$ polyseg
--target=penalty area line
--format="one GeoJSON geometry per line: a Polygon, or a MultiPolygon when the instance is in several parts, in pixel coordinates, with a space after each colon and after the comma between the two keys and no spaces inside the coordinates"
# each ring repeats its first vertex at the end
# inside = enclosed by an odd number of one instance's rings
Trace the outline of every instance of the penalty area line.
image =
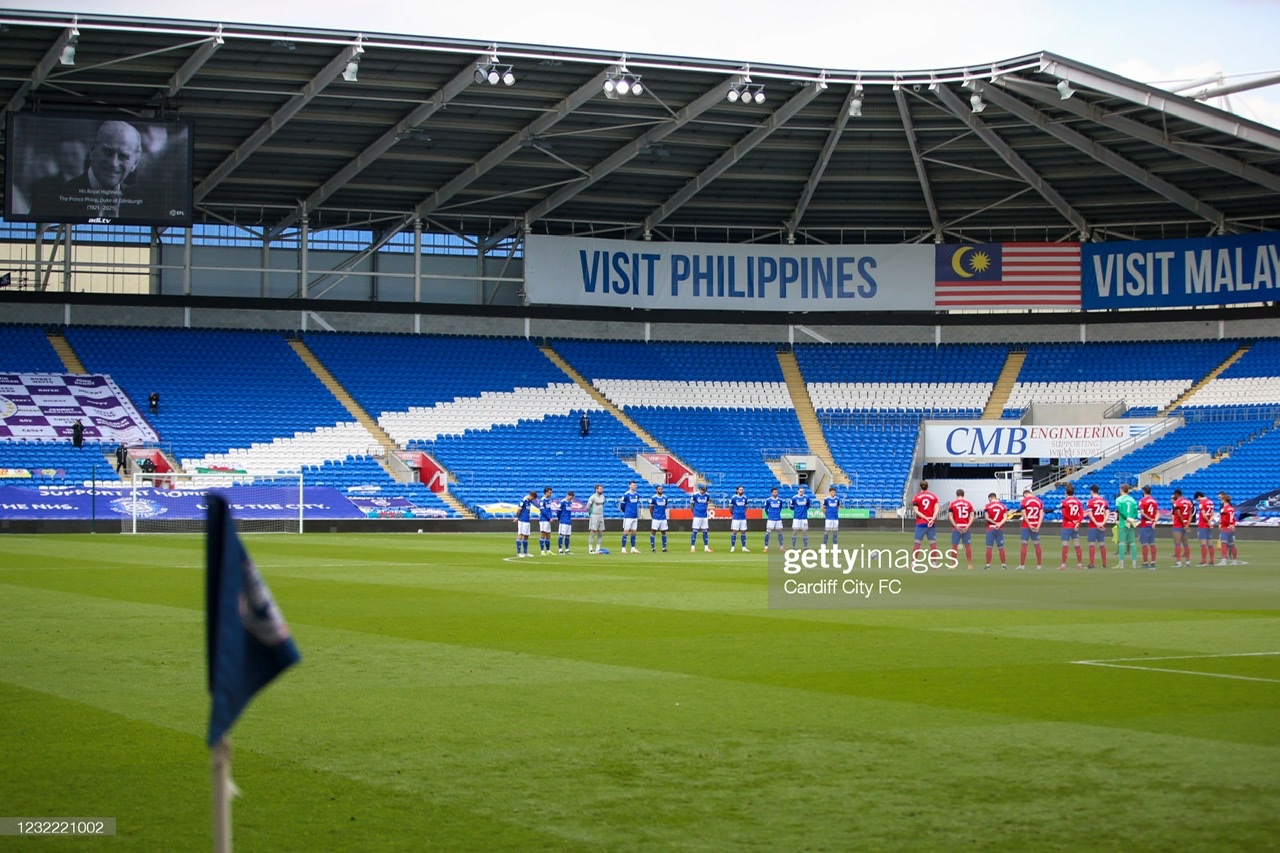
{"type": "Polygon", "coordinates": [[[1247,681],[1280,684],[1280,679],[1222,673],[1216,673],[1160,667],[1138,665],[1128,662],[1135,661],[1152,661],[1203,660],[1227,658],[1278,656],[1280,652],[1246,652],[1217,654],[1168,656],[1137,658],[1125,658],[1069,661],[1073,664],[1132,670],[1222,678],[1247,681]]]}

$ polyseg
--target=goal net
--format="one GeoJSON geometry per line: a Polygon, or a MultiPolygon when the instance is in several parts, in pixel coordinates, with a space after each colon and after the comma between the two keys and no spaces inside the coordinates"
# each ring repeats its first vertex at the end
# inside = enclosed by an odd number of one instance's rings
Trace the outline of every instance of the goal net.
{"type": "Polygon", "coordinates": [[[302,533],[305,509],[303,477],[300,473],[260,476],[238,473],[137,472],[132,475],[131,489],[121,510],[124,533],[186,533],[205,532],[207,524],[207,493],[216,492],[227,498],[238,531],[244,533],[302,533]]]}

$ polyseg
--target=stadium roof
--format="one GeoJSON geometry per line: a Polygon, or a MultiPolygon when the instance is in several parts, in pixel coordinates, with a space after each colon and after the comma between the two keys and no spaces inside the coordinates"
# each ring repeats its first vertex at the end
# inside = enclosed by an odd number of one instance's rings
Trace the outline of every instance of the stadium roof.
{"type": "Polygon", "coordinates": [[[87,110],[183,118],[195,127],[194,179],[198,221],[232,223],[274,234],[296,227],[304,211],[310,228],[363,227],[388,236],[420,217],[426,229],[482,236],[493,244],[525,232],[682,240],[829,243],[1163,238],[1280,229],[1280,131],[1142,83],[1046,53],[964,67],[900,72],[811,68],[423,37],[185,21],[0,11],[0,105],[9,110],[87,110]],[[644,92],[606,95],[606,81],[623,80],[644,92]]]}

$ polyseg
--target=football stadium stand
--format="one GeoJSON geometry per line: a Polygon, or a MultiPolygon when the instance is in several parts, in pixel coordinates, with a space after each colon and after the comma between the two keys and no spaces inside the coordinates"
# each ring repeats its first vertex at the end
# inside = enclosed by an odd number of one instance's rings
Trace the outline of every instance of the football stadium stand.
{"type": "Polygon", "coordinates": [[[910,469],[920,423],[925,418],[978,418],[991,393],[1008,351],[1005,347],[987,345],[805,344],[795,346],[795,353],[834,458],[852,480],[846,500],[854,505],[882,507],[899,506],[910,469]]]}
{"type": "Polygon", "coordinates": [[[449,470],[454,481],[449,490],[480,516],[501,515],[531,489],[552,485],[559,494],[572,487],[581,497],[596,481],[606,485],[606,494],[617,495],[637,473],[622,460],[648,449],[526,339],[432,336],[333,334],[308,334],[307,345],[360,404],[399,445],[424,450],[449,470]],[[590,412],[591,432],[584,439],[577,428],[582,412],[590,412]]]}
{"type": "Polygon", "coordinates": [[[1259,340],[1238,360],[1215,378],[1195,392],[1184,404],[1184,408],[1234,406],[1280,406],[1280,340],[1259,340]]]}
{"type": "Polygon", "coordinates": [[[0,326],[0,351],[3,355],[0,370],[11,373],[63,373],[66,369],[44,332],[39,327],[23,325],[0,326]]]}
{"type": "MultiPolygon", "coordinates": [[[[160,393],[160,413],[149,418],[177,459],[196,465],[203,457],[316,430],[350,421],[348,414],[295,356],[279,333],[213,330],[70,327],[65,335],[90,371],[109,373],[143,413],[149,393],[160,393]]],[[[343,454],[366,451],[370,442],[360,441],[358,447],[343,447],[343,454]]]]}
{"type": "Polygon", "coordinates": [[[1020,418],[1032,403],[1112,403],[1124,401],[1131,415],[1149,416],[1164,409],[1236,350],[1237,341],[1195,341],[1035,344],[1028,346],[1026,359],[1004,411],[1005,418],[1020,418]]]}
{"type": "MultiPolygon", "coordinates": [[[[66,330],[67,339],[89,369],[110,374],[143,413],[150,392],[160,393],[161,409],[148,420],[161,436],[161,443],[185,470],[230,469],[261,475],[288,472],[327,472],[336,465],[341,469],[377,450],[377,440],[357,422],[301,362],[280,333],[214,330],[73,327],[66,330]]],[[[312,485],[357,486],[379,489],[381,495],[421,494],[412,484],[399,484],[372,459],[356,465],[360,480],[327,481],[322,474],[312,485]]],[[[440,510],[444,505],[433,495],[425,504],[440,510]]]]}
{"type": "MultiPolygon", "coordinates": [[[[598,481],[612,500],[636,479],[636,454],[655,452],[527,339],[312,332],[305,341],[324,366],[400,447],[424,450],[449,470],[449,491],[480,517],[502,517],[531,489],[587,494],[598,481]],[[579,417],[591,416],[590,435],[579,435],[579,417]]],[[[456,513],[419,482],[397,483],[377,460],[385,451],[301,362],[282,334],[271,332],[74,326],[64,334],[88,371],[110,374],[160,435],[160,444],[187,470],[223,468],[261,474],[302,471],[311,485],[405,499],[440,516],[456,513]],[[153,390],[162,396],[160,414],[147,415],[146,398],[153,390]]],[[[1249,340],[1233,362],[1237,341],[1030,344],[1005,415],[1019,417],[1032,402],[1126,402],[1130,414],[1153,414],[1185,396],[1175,413],[1186,423],[1072,480],[1081,488],[1096,483],[1113,496],[1121,481],[1149,483],[1164,506],[1173,487],[1245,499],[1274,488],[1280,468],[1280,339],[1249,340]]],[[[720,500],[741,483],[756,504],[774,485],[791,494],[766,459],[807,448],[772,344],[557,340],[552,347],[600,393],[691,466],[720,500]]],[[[1010,350],[998,344],[801,344],[792,348],[834,458],[852,480],[840,493],[848,506],[892,508],[901,502],[923,418],[978,418],[1010,350]]],[[[11,440],[0,443],[0,482],[10,485],[68,484],[116,479],[108,446],[73,449],[68,441],[11,440]]],[[[1,371],[63,373],[66,368],[40,327],[0,325],[1,371]]],[[[1043,495],[1051,508],[1061,499],[1061,482],[1043,495]]]]}
{"type": "Polygon", "coordinates": [[[552,347],[594,386],[707,481],[714,498],[722,498],[742,484],[754,501],[760,501],[780,480],[765,460],[784,451],[808,451],[773,345],[743,343],[635,342],[560,340],[552,347]]]}

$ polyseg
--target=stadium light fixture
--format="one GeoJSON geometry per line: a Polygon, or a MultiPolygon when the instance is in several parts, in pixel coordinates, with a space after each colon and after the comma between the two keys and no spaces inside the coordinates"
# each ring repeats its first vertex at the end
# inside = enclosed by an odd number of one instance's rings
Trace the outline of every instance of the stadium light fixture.
{"type": "Polygon", "coordinates": [[[739,102],[743,105],[763,104],[767,98],[763,84],[733,83],[725,98],[731,103],[739,102]]]}
{"type": "Polygon", "coordinates": [[[512,65],[499,65],[491,63],[482,63],[477,65],[474,74],[474,79],[476,83],[480,84],[513,86],[516,81],[512,65]]]}
{"type": "Polygon", "coordinates": [[[358,73],[361,57],[364,52],[363,43],[363,33],[358,37],[354,47],[354,55],[347,63],[341,75],[344,81],[349,82],[358,82],[358,73]]]}
{"type": "Polygon", "coordinates": [[[848,115],[851,117],[861,117],[863,113],[864,87],[861,83],[855,83],[852,96],[849,102],[848,109],[848,115]]]}
{"type": "Polygon", "coordinates": [[[640,75],[630,73],[626,65],[626,56],[620,62],[606,73],[606,78],[602,86],[605,96],[611,100],[615,100],[622,96],[630,95],[639,96],[643,94],[644,90],[640,75]]]}
{"type": "Polygon", "coordinates": [[[501,64],[496,44],[490,46],[487,58],[477,64],[474,74],[474,79],[477,84],[499,85],[512,86],[517,81],[511,64],[501,64]]]}
{"type": "Polygon", "coordinates": [[[1069,99],[1075,94],[1075,90],[1070,86],[1067,80],[1063,79],[1057,83],[1056,88],[1059,93],[1061,101],[1069,99]]]}
{"type": "Polygon", "coordinates": [[[76,57],[76,49],[80,33],[78,29],[78,18],[75,18],[65,44],[61,50],[59,56],[59,61],[62,66],[74,66],[76,57]]]}
{"type": "Polygon", "coordinates": [[[971,108],[974,113],[980,113],[984,111],[986,107],[980,93],[975,91],[970,100],[971,108]]]}
{"type": "Polygon", "coordinates": [[[753,85],[751,80],[749,66],[744,66],[738,77],[730,86],[725,98],[731,103],[740,102],[745,105],[749,105],[753,103],[760,104],[764,102],[765,98],[763,85],[753,85]]]}

